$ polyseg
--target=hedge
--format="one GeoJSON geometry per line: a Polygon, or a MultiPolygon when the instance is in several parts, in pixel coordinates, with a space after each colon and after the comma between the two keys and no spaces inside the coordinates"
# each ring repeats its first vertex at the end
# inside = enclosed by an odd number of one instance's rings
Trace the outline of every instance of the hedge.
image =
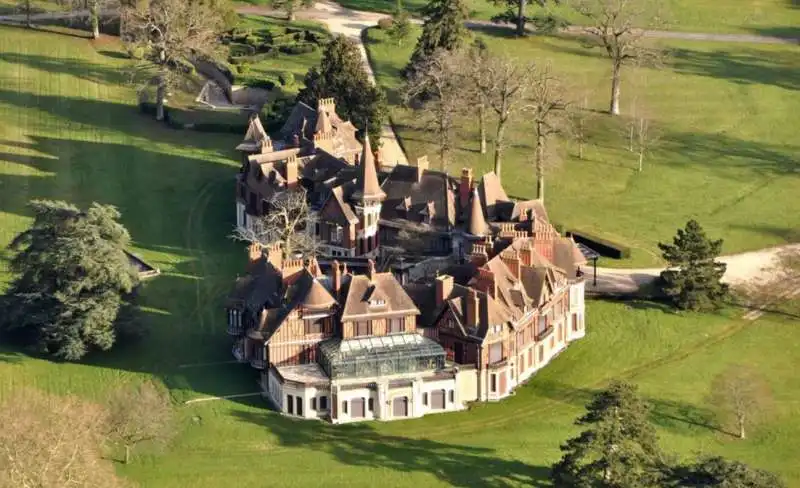
{"type": "Polygon", "coordinates": [[[629,258],[631,252],[629,247],[597,236],[590,233],[578,230],[570,230],[566,233],[572,236],[575,241],[583,244],[589,247],[603,256],[618,259],[629,258]]]}
{"type": "MultiPolygon", "coordinates": [[[[171,115],[169,107],[164,106],[164,122],[168,127],[179,130],[192,130],[200,132],[225,133],[244,134],[249,127],[245,124],[202,123],[183,123],[174,119],[171,115]]],[[[156,112],[156,104],[151,102],[140,102],[139,107],[141,112],[150,116],[155,116],[156,112]]]]}

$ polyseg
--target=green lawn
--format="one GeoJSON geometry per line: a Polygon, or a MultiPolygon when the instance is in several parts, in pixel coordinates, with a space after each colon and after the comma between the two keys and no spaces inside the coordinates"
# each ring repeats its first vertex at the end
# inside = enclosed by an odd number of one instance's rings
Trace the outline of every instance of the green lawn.
{"type": "MultiPolygon", "coordinates": [[[[782,474],[792,486],[800,486],[798,413],[800,382],[792,369],[800,351],[795,329],[796,317],[765,317],[752,324],[737,320],[738,310],[718,315],[677,315],[649,303],[588,302],[588,336],[570,348],[513,397],[501,403],[478,406],[467,412],[401,422],[341,426],[287,420],[269,412],[258,398],[179,405],[185,400],[202,396],[244,393],[257,390],[249,367],[233,364],[198,366],[202,363],[230,360],[221,304],[236,273],[241,273],[245,250],[225,237],[232,225],[233,174],[237,171],[232,148],[238,137],[169,130],[136,112],[133,89],[119,85],[124,59],[111,55],[113,44],[97,49],[87,40],[0,26],[0,244],[1,248],[31,221],[25,203],[32,198],[60,198],[83,206],[94,200],[119,206],[136,243],[135,252],[162,269],[162,275],[147,283],[140,295],[151,334],[139,343],[121,344],[110,353],[93,355],[83,364],[63,364],[28,357],[6,347],[0,350],[0,398],[25,384],[60,393],[72,392],[99,400],[120,381],[154,376],[170,387],[181,421],[180,435],[162,455],[143,454],[118,470],[144,487],[216,488],[234,483],[251,486],[373,486],[378,479],[384,486],[539,486],[558,453],[558,444],[575,431],[571,424],[591,392],[615,376],[637,381],[656,407],[654,415],[664,447],[685,456],[699,450],[733,457],[782,474]],[[774,386],[776,403],[772,418],[743,443],[719,431],[706,399],[712,375],[733,361],[756,365],[774,386]]],[[[0,258],[0,285],[11,278],[0,258]]]]}
{"type": "MultiPolygon", "coordinates": [[[[546,201],[551,218],[569,228],[582,229],[632,246],[632,257],[616,266],[646,266],[660,264],[656,242],[667,240],[690,218],[697,218],[712,236],[725,238],[724,253],[732,253],[800,240],[800,148],[796,135],[796,115],[800,109],[800,58],[796,47],[686,42],[669,42],[673,55],[663,68],[624,72],[622,111],[629,111],[636,93],[639,108],[645,107],[655,120],[654,130],[659,136],[659,143],[639,174],[637,156],[627,150],[627,132],[623,118],[616,120],[601,112],[607,110],[610,66],[600,51],[584,49],[576,40],[538,37],[519,39],[501,37],[499,31],[483,31],[482,35],[492,50],[507,52],[518,59],[552,64],[552,70],[562,78],[570,97],[578,103],[587,95],[589,108],[596,111],[590,143],[582,160],[577,158],[576,146],[561,145],[561,161],[546,179],[546,201]]],[[[531,164],[530,128],[522,116],[508,137],[514,144],[508,149],[503,169],[504,183],[510,195],[535,197],[535,176],[531,164]]],[[[383,39],[383,32],[372,28],[368,33],[368,46],[379,82],[390,90],[390,100],[398,101],[394,93],[400,82],[400,69],[407,63],[413,41],[400,48],[383,39]]],[[[449,171],[456,174],[462,166],[473,166],[478,174],[493,169],[491,141],[487,155],[477,153],[477,126],[475,118],[464,118],[458,132],[458,142],[449,171]]],[[[435,139],[413,112],[395,106],[392,116],[411,161],[422,154],[437,155],[435,139]]]]}
{"type": "MultiPolygon", "coordinates": [[[[729,0],[722,2],[711,0],[667,0],[659,5],[665,28],[671,30],[695,32],[734,33],[800,37],[800,8],[795,0],[729,0]]],[[[357,10],[367,10],[390,13],[396,8],[396,0],[340,0],[343,6],[357,10]]],[[[494,15],[505,10],[489,0],[465,0],[472,19],[489,20],[494,15]]],[[[569,2],[561,2],[561,5],[548,7],[549,12],[576,24],[585,23],[584,19],[568,6],[569,2]]],[[[427,0],[404,0],[404,8],[418,14],[426,4],[427,0]]],[[[533,8],[528,2],[529,16],[543,11],[533,8]]]]}

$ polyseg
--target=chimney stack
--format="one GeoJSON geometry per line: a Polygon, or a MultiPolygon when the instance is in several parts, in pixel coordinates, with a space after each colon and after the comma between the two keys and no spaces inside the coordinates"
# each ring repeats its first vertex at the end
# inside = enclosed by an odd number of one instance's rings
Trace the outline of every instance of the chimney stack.
{"type": "Polygon", "coordinates": [[[440,306],[447,300],[451,293],[453,289],[454,283],[454,278],[449,275],[441,275],[436,277],[436,305],[440,306]]]}
{"type": "Polygon", "coordinates": [[[469,202],[470,195],[472,190],[473,178],[473,173],[471,168],[463,168],[462,170],[459,187],[459,202],[461,207],[465,207],[469,202]]]}
{"type": "Polygon", "coordinates": [[[416,159],[416,165],[417,170],[416,172],[417,180],[418,184],[421,180],[425,171],[429,169],[429,162],[427,156],[423,156],[416,159]]]}
{"type": "Polygon", "coordinates": [[[470,287],[468,290],[468,294],[467,299],[465,304],[466,310],[466,320],[468,326],[478,326],[479,306],[479,298],[476,290],[470,287]]]}
{"type": "Polygon", "coordinates": [[[342,275],[342,271],[341,266],[338,260],[334,260],[331,265],[331,275],[332,287],[334,295],[338,295],[341,288],[342,275]]]}
{"type": "Polygon", "coordinates": [[[295,189],[298,184],[298,161],[296,155],[292,154],[287,158],[286,163],[286,180],[288,189],[295,189]]]}
{"type": "Polygon", "coordinates": [[[372,259],[368,259],[367,263],[368,265],[368,276],[371,283],[374,279],[376,274],[375,264],[375,261],[372,259]]]}
{"type": "Polygon", "coordinates": [[[259,243],[253,242],[248,247],[248,259],[249,267],[252,268],[263,255],[262,247],[259,243]]]}

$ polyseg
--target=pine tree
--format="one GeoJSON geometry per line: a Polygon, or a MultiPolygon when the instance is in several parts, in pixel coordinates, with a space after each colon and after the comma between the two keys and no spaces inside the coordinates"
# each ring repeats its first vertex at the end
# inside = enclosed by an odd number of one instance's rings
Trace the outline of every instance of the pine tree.
{"type": "Polygon", "coordinates": [[[21,340],[59,358],[74,360],[80,359],[92,348],[109,350],[115,341],[115,323],[123,303],[123,295],[129,293],[137,283],[137,275],[124,250],[131,240],[127,230],[116,221],[121,216],[114,207],[93,203],[86,212],[62,201],[42,201],[30,202],[35,217],[32,227],[18,235],[9,246],[18,252],[11,261],[11,269],[19,275],[0,305],[0,329],[21,340]]]}
{"type": "Polygon", "coordinates": [[[662,272],[663,290],[678,308],[692,310],[710,310],[719,308],[728,295],[728,286],[720,282],[726,270],[726,264],[714,260],[720,254],[723,241],[709,239],[700,225],[694,220],[690,220],[684,229],[679,229],[672,245],[659,243],[664,258],[668,263],[669,269],[662,272]]]}
{"type": "Polygon", "coordinates": [[[387,116],[386,95],[372,84],[364,67],[364,61],[356,44],[340,34],[328,44],[324,52],[319,66],[310,68],[304,79],[305,87],[299,93],[297,99],[315,108],[318,99],[332,97],[335,101],[338,114],[346,120],[350,120],[361,129],[368,129],[372,141],[379,141],[382,128],[387,116]]]}
{"type": "Polygon", "coordinates": [[[710,457],[701,460],[692,465],[678,468],[673,471],[671,482],[667,485],[677,488],[703,488],[707,487],[728,488],[782,488],[786,486],[781,479],[769,472],[752,468],[742,462],[729,460],[721,457],[710,457]]]}
{"type": "Polygon", "coordinates": [[[411,19],[409,13],[404,8],[402,4],[402,0],[397,0],[395,10],[392,17],[392,24],[387,32],[387,36],[399,46],[402,46],[404,40],[410,36],[411,32],[411,19]]]}
{"type": "Polygon", "coordinates": [[[576,425],[587,427],[587,429],[561,446],[564,457],[552,467],[551,478],[555,487],[572,488],[640,488],[660,486],[663,469],[663,456],[659,448],[655,431],[648,419],[648,406],[637,394],[634,386],[620,382],[613,382],[608,389],[597,394],[587,406],[587,413],[576,421],[576,425]]]}
{"type": "Polygon", "coordinates": [[[409,64],[404,71],[408,77],[428,57],[440,48],[451,51],[461,47],[469,36],[469,32],[464,23],[468,17],[468,9],[463,0],[431,0],[422,11],[425,20],[422,31],[411,57],[409,64]]]}

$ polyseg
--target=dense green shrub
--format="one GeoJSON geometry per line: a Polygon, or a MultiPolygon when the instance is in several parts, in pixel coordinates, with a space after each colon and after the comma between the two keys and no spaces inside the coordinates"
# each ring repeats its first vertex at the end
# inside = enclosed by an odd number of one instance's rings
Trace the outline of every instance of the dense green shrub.
{"type": "Polygon", "coordinates": [[[279,47],[280,52],[287,54],[293,55],[310,53],[314,52],[318,49],[317,45],[309,43],[298,43],[296,44],[285,45],[279,47]]]}
{"type": "Polygon", "coordinates": [[[291,72],[285,71],[287,72],[281,72],[279,75],[279,82],[280,82],[282,86],[292,86],[295,82],[295,78],[293,73],[291,72]]]}
{"type": "Polygon", "coordinates": [[[378,24],[377,24],[379,28],[383,30],[387,30],[391,28],[393,24],[393,19],[388,17],[383,18],[379,19],[378,24]]]}
{"type": "Polygon", "coordinates": [[[237,70],[238,74],[242,75],[246,75],[250,72],[251,68],[250,64],[246,62],[243,62],[237,66],[237,70]]]}
{"type": "Polygon", "coordinates": [[[273,81],[264,79],[250,79],[245,82],[246,86],[253,88],[261,88],[270,91],[274,89],[276,85],[273,81]]]}

